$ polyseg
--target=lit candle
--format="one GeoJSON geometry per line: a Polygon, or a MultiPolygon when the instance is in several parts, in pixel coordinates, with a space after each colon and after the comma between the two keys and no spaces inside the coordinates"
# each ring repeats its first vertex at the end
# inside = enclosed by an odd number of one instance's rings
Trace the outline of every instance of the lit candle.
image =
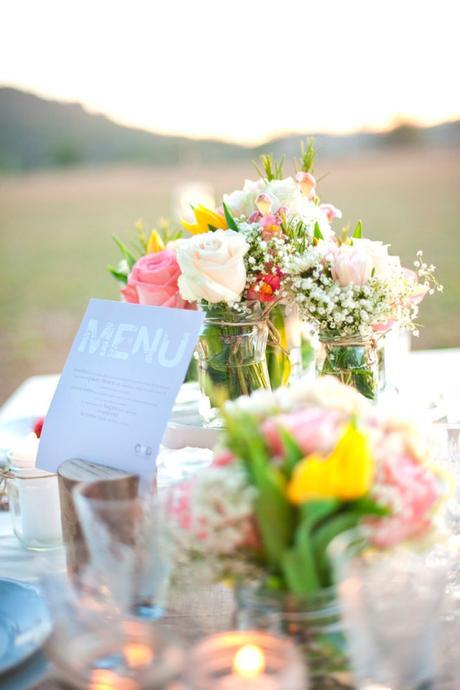
{"type": "Polygon", "coordinates": [[[278,684],[275,679],[265,673],[265,656],[261,648],[255,645],[250,644],[246,644],[237,651],[234,657],[231,675],[222,679],[215,690],[279,690],[278,684]]]}
{"type": "Polygon", "coordinates": [[[154,655],[153,649],[145,644],[131,642],[124,646],[123,651],[123,655],[128,666],[133,669],[148,666],[153,661],[154,655]]]}
{"type": "Polygon", "coordinates": [[[139,686],[137,682],[127,677],[121,677],[112,671],[104,669],[96,669],[91,674],[88,688],[91,690],[139,690],[139,686]]]}

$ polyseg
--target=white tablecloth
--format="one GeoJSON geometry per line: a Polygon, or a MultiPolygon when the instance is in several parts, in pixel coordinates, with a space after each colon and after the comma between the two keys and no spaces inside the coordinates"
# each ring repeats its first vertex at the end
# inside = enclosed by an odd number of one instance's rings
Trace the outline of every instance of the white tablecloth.
{"type": "MultiPolygon", "coordinates": [[[[451,422],[460,420],[460,349],[415,352],[409,354],[394,364],[392,375],[397,375],[401,402],[409,412],[430,412],[431,418],[449,417],[451,422]]],[[[12,532],[9,513],[0,513],[0,576],[26,581],[36,581],[43,572],[62,572],[65,568],[65,559],[63,549],[40,554],[25,550],[16,539],[12,532]]],[[[196,631],[207,632],[228,626],[232,610],[231,596],[224,587],[199,589],[198,582],[192,593],[186,594],[174,606],[180,628],[182,617],[194,621],[196,631]]],[[[4,405],[0,411],[0,424],[20,418],[34,418],[45,415],[58,381],[58,375],[32,377],[24,382],[4,405]]],[[[177,450],[163,448],[158,459],[159,483],[161,487],[178,480],[209,464],[213,454],[204,448],[184,448],[177,450]]],[[[34,670],[32,665],[27,674],[27,667],[9,678],[0,678],[0,687],[4,690],[28,690],[34,686],[33,676],[34,670]]],[[[43,661],[38,661],[37,679],[43,671],[43,661]]]]}

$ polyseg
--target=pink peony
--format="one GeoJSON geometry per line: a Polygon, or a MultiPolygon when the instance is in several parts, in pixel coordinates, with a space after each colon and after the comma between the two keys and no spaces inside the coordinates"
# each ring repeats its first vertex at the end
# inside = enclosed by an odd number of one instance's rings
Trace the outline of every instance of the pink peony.
{"type": "Polygon", "coordinates": [[[375,492],[375,496],[379,501],[390,508],[394,514],[386,518],[369,522],[372,527],[372,542],[379,547],[391,547],[409,538],[418,536],[432,525],[431,512],[442,494],[439,479],[426,467],[416,459],[406,453],[402,453],[384,460],[379,470],[375,492]]]}
{"type": "Polygon", "coordinates": [[[314,452],[322,454],[327,454],[337,441],[345,418],[344,414],[338,410],[316,407],[312,407],[300,411],[282,415],[274,420],[269,419],[264,422],[263,427],[265,438],[271,452],[280,457],[283,453],[283,444],[278,428],[284,428],[294,437],[303,454],[308,455],[314,452]]]}
{"type": "Polygon", "coordinates": [[[144,305],[188,309],[196,308],[181,297],[178,287],[178,279],[181,273],[174,250],[166,249],[159,252],[146,255],[140,258],[133,267],[128,279],[128,284],[121,292],[126,302],[136,303],[144,305]]]}

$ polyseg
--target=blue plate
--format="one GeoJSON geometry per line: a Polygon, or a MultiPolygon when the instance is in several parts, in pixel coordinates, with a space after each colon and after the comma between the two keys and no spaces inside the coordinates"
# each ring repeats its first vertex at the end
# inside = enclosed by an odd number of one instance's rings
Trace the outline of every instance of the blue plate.
{"type": "Polygon", "coordinates": [[[8,579],[0,578],[0,674],[4,673],[23,662],[42,646],[51,631],[51,623],[47,608],[44,600],[33,586],[8,579]]]}

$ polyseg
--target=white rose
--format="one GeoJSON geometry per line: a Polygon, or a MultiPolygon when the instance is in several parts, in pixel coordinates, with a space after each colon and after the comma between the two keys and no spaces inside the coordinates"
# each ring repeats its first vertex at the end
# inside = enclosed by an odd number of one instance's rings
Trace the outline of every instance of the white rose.
{"type": "Polygon", "coordinates": [[[256,181],[245,180],[244,186],[242,190],[236,190],[230,194],[224,194],[224,200],[234,217],[238,218],[243,215],[247,217],[251,215],[256,210],[255,205],[255,200],[260,193],[265,191],[266,183],[262,178],[256,181]]]}
{"type": "Polygon", "coordinates": [[[188,301],[194,301],[205,300],[211,303],[225,302],[229,304],[239,301],[246,284],[246,271],[244,261],[244,257],[249,247],[245,239],[237,231],[219,229],[213,232],[195,235],[189,239],[184,240],[176,247],[176,255],[182,274],[179,278],[179,289],[182,297],[188,301]]]}
{"type": "Polygon", "coordinates": [[[388,253],[388,245],[384,245],[381,241],[375,241],[368,239],[353,239],[353,246],[357,248],[358,250],[367,254],[370,258],[372,262],[373,272],[374,277],[382,279],[388,278],[394,269],[400,268],[400,260],[398,256],[390,256],[388,253]]]}

